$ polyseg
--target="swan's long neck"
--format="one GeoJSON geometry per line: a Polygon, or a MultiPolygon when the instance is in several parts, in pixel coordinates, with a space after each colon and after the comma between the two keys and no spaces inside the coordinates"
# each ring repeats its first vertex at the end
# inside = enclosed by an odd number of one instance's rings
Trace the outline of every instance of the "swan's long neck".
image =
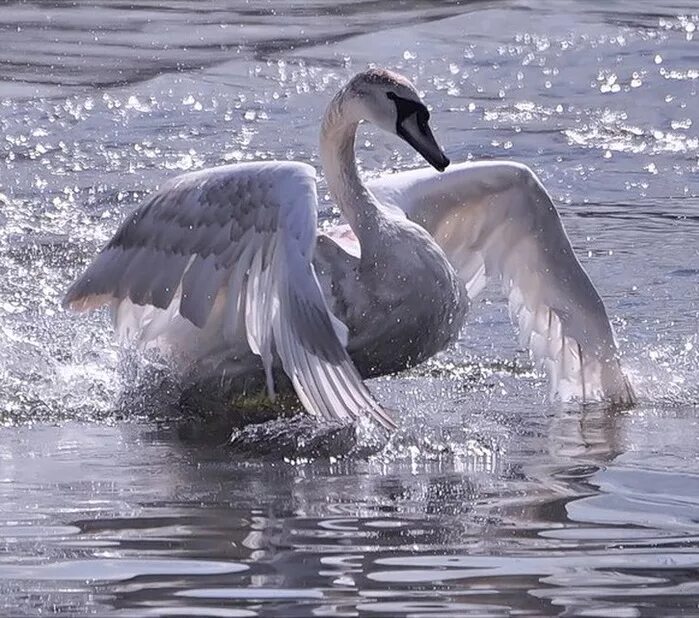
{"type": "Polygon", "coordinates": [[[381,223],[384,219],[384,214],[377,200],[360,179],[355,158],[355,138],[358,125],[358,121],[347,107],[345,91],[341,91],[328,106],[322,122],[320,141],[320,157],[330,192],[359,241],[362,249],[362,257],[366,257],[380,247],[381,243],[380,239],[381,223]]]}

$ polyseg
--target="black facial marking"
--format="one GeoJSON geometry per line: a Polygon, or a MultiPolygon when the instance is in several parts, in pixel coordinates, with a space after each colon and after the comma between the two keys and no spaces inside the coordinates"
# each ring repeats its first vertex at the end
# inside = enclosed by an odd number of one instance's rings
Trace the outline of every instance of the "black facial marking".
{"type": "Polygon", "coordinates": [[[423,103],[401,97],[392,92],[387,92],[387,97],[395,103],[397,112],[396,133],[415,149],[431,165],[440,172],[444,171],[449,164],[449,160],[437,143],[428,124],[430,116],[429,112],[423,103]],[[415,126],[411,123],[414,115],[419,135],[415,135],[415,126]]]}
{"type": "Polygon", "coordinates": [[[396,104],[397,116],[396,130],[399,135],[403,136],[403,131],[402,126],[405,120],[415,113],[417,116],[417,121],[419,129],[423,132],[427,131],[430,114],[425,105],[420,102],[401,97],[392,92],[388,92],[386,96],[396,104]]]}

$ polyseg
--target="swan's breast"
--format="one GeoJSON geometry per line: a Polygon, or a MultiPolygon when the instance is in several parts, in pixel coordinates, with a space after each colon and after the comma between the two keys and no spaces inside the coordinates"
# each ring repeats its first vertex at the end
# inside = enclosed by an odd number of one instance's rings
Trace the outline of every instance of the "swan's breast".
{"type": "Polygon", "coordinates": [[[334,314],[346,324],[349,330],[348,352],[364,377],[396,372],[420,363],[444,348],[458,336],[468,305],[468,298],[462,283],[442,252],[425,231],[420,228],[405,234],[399,229],[399,238],[387,244],[388,250],[371,262],[363,261],[345,251],[331,238],[319,237],[314,263],[326,297],[334,314]]]}

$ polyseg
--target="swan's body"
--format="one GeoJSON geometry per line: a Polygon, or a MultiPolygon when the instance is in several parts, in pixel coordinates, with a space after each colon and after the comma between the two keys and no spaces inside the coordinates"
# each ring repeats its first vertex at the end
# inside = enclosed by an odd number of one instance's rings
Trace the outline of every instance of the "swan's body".
{"type": "MultiPolygon", "coordinates": [[[[520,341],[549,376],[552,399],[591,401],[607,400],[619,404],[632,404],[636,396],[621,368],[615,338],[602,300],[576,257],[552,200],[534,173],[525,165],[507,161],[454,163],[441,175],[428,168],[385,175],[368,183],[369,189],[388,208],[397,209],[425,229],[443,250],[464,283],[469,300],[476,299],[490,278],[500,281],[508,301],[510,316],[519,331],[520,341]]],[[[334,231],[348,251],[356,251],[348,225],[334,231]]]]}
{"type": "Polygon", "coordinates": [[[458,337],[470,301],[488,276],[502,277],[514,318],[535,357],[549,369],[554,394],[630,402],[634,396],[619,366],[616,346],[602,301],[576,259],[549,196],[528,169],[514,164],[462,164],[441,175],[429,170],[417,170],[379,179],[366,187],[359,178],[354,158],[354,140],[359,121],[368,120],[404,138],[441,171],[449,164],[426,125],[429,114],[407,79],[378,69],[357,75],[331,102],[321,128],[321,157],[329,187],[348,224],[317,236],[315,171],[303,163],[271,162],[232,165],[183,175],[166,184],[129,218],[66,296],[66,304],[84,310],[110,301],[118,333],[162,350],[192,375],[223,377],[243,388],[263,377],[271,394],[282,368],[307,411],[328,419],[353,420],[366,413],[388,428],[392,423],[360,378],[398,371],[427,359],[458,337]]]}

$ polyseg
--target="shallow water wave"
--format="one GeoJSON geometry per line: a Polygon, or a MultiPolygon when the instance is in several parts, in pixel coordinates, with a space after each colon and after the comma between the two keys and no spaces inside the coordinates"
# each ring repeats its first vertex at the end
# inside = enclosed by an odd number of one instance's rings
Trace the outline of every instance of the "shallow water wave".
{"type": "Polygon", "coordinates": [[[164,7],[147,3],[136,4],[126,9],[105,0],[73,3],[71,7],[51,6],[37,2],[25,2],[2,14],[0,22],[4,43],[0,57],[0,78],[13,97],[34,96],[37,92],[50,96],[72,90],[120,86],[151,79],[167,72],[185,73],[204,70],[238,56],[263,60],[296,50],[331,43],[354,36],[399,25],[433,21],[465,10],[456,1],[440,2],[422,1],[400,6],[373,2],[337,2],[330,5],[324,2],[288,2],[273,4],[263,0],[241,3],[235,0],[211,1],[175,0],[164,7]]]}
{"type": "Polygon", "coordinates": [[[474,465],[477,459],[380,457],[288,465],[222,458],[220,449],[189,448],[165,430],[154,436],[146,426],[65,425],[62,429],[36,427],[3,431],[2,464],[23,454],[22,466],[3,466],[6,525],[3,544],[11,565],[0,568],[0,584],[7,598],[35,600],[50,587],[58,607],[105,611],[105,603],[133,616],[150,609],[158,615],[193,612],[215,615],[215,608],[256,613],[334,615],[332,607],[382,609],[391,616],[420,609],[428,614],[453,604],[457,615],[467,607],[486,615],[503,615],[513,606],[533,616],[602,606],[601,615],[623,611],[635,616],[637,603],[653,603],[656,609],[689,608],[695,592],[683,575],[697,566],[696,526],[691,517],[696,475],[685,472],[687,452],[664,457],[623,450],[651,446],[660,452],[677,441],[681,418],[632,412],[613,417],[602,411],[560,413],[522,427],[496,419],[498,437],[506,442],[499,458],[488,465],[474,465]],[[31,512],[17,493],[5,493],[10,478],[13,490],[36,487],[39,472],[42,486],[59,482],[63,496],[41,494],[31,512]],[[41,463],[49,459],[54,467],[48,475],[41,463]],[[53,511],[51,518],[41,516],[49,506],[53,511]],[[37,542],[44,550],[36,557],[37,542]]]}
{"type": "MultiPolygon", "coordinates": [[[[699,403],[699,192],[697,10],[692,3],[662,3],[651,10],[635,3],[430,2],[384,3],[179,2],[141,3],[127,10],[113,3],[10,3],[0,11],[0,340],[0,614],[153,616],[464,615],[584,615],[653,616],[697,613],[697,407],[699,403]],[[437,134],[452,158],[514,158],[533,167],[557,202],[574,247],[605,300],[640,402],[633,410],[547,402],[548,385],[519,346],[496,284],[476,302],[459,344],[409,373],[371,381],[379,399],[395,410],[400,429],[390,438],[344,428],[317,427],[303,418],[234,431],[231,419],[182,414],[176,405],[181,387],[159,363],[122,353],[112,340],[107,312],[70,317],[59,306],[64,290],[142,197],[179,172],[252,159],[297,158],[317,164],[317,124],[328,98],[352,73],[373,62],[397,68],[416,81],[432,108],[437,134]]],[[[368,175],[423,165],[409,149],[368,129],[358,139],[359,157],[368,175]]],[[[337,214],[325,200],[321,219],[331,222],[337,214]]]]}

